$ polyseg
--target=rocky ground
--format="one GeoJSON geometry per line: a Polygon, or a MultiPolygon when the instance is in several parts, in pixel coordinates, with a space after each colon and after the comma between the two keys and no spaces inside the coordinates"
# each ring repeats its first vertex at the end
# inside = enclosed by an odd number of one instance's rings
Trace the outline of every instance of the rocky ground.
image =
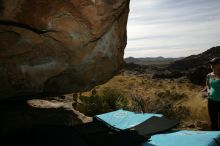
{"type": "Polygon", "coordinates": [[[92,121],[92,118],[88,117],[77,111],[72,107],[72,97],[66,96],[63,98],[57,97],[41,99],[36,99],[25,101],[13,101],[1,103],[0,110],[0,118],[1,116],[0,125],[0,135],[3,135],[12,134],[17,131],[28,131],[32,126],[41,125],[75,125],[92,121]]]}

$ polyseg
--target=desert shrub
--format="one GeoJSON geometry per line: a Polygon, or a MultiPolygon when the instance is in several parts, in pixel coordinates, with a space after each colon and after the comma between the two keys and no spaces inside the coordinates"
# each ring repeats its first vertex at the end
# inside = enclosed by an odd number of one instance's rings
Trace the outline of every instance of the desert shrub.
{"type": "Polygon", "coordinates": [[[130,71],[136,71],[140,73],[144,73],[146,68],[148,67],[144,65],[142,65],[136,64],[132,62],[130,63],[126,63],[124,67],[126,67],[124,68],[130,71]]]}
{"type": "Polygon", "coordinates": [[[102,98],[107,104],[111,110],[116,110],[116,109],[125,107],[127,104],[127,100],[125,98],[118,90],[112,89],[113,90],[108,90],[103,92],[102,98]]]}
{"type": "Polygon", "coordinates": [[[180,100],[187,97],[188,96],[183,93],[179,93],[175,91],[166,90],[161,92],[155,93],[159,98],[160,99],[166,102],[167,101],[175,101],[180,100]]]}
{"type": "Polygon", "coordinates": [[[97,95],[96,91],[92,91],[92,95],[89,97],[81,97],[81,99],[82,103],[77,105],[77,110],[78,110],[89,116],[93,116],[99,114],[108,112],[116,110],[122,108],[126,108],[127,104],[127,100],[126,99],[119,91],[114,89],[109,89],[111,90],[105,90],[101,95],[97,95]]]}
{"type": "Polygon", "coordinates": [[[176,108],[175,105],[176,103],[182,99],[187,98],[187,97],[188,96],[183,93],[179,93],[175,91],[166,90],[161,92],[155,93],[155,100],[151,101],[150,105],[146,105],[148,106],[148,112],[150,112],[162,114],[168,117],[174,118],[177,119],[183,119],[189,114],[189,110],[185,107],[180,107],[176,108]]]}
{"type": "Polygon", "coordinates": [[[194,68],[188,71],[186,75],[189,80],[193,83],[199,85],[205,85],[206,75],[210,72],[211,72],[210,68],[209,68],[205,66],[199,66],[201,67],[194,68]]]}
{"type": "Polygon", "coordinates": [[[123,79],[120,79],[117,81],[121,83],[126,81],[123,79]]]}
{"type": "Polygon", "coordinates": [[[176,71],[166,71],[162,72],[158,72],[153,74],[152,78],[154,79],[159,78],[163,78],[161,79],[168,78],[170,79],[175,78],[179,78],[183,76],[184,74],[182,72],[176,71]]]}
{"type": "Polygon", "coordinates": [[[141,96],[137,95],[132,95],[130,101],[131,99],[131,103],[129,107],[128,108],[129,110],[137,112],[143,112],[143,114],[146,110],[145,111],[146,107],[146,103],[147,99],[145,101],[141,96]]]}
{"type": "Polygon", "coordinates": [[[145,85],[146,83],[146,81],[142,79],[140,83],[140,85],[145,85]]]}
{"type": "Polygon", "coordinates": [[[168,115],[169,117],[173,117],[180,120],[182,119],[182,120],[190,116],[190,111],[187,107],[183,106],[179,106],[172,108],[172,109],[168,115]]]}

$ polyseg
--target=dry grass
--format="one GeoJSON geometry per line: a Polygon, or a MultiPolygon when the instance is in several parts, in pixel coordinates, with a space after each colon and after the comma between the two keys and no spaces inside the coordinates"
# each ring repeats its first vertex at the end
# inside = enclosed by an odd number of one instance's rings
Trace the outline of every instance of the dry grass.
{"type": "Polygon", "coordinates": [[[166,112],[161,114],[167,114],[174,118],[178,118],[185,123],[186,122],[203,121],[208,123],[209,121],[207,110],[207,101],[203,99],[201,91],[204,87],[195,85],[188,82],[185,78],[173,80],[169,79],[152,79],[150,75],[144,74],[140,75],[127,71],[125,71],[111,79],[110,81],[105,84],[96,87],[97,94],[100,94],[104,91],[109,90],[118,90],[122,94],[129,100],[128,104],[129,109],[138,111],[149,112],[166,112]],[[164,93],[169,91],[169,97],[159,97],[157,93],[164,93]],[[174,100],[175,96],[180,96],[184,94],[184,98],[174,100]],[[166,111],[166,108],[172,108],[172,114],[171,111],[166,111]],[[142,107],[136,107],[140,105],[142,107]]]}
{"type": "MultiPolygon", "coordinates": [[[[122,103],[122,107],[118,106],[118,108],[125,108],[132,111],[139,112],[159,113],[169,117],[174,118],[180,120],[180,128],[201,129],[208,130],[209,120],[207,109],[207,100],[204,99],[201,91],[204,87],[192,84],[186,78],[172,79],[152,79],[151,75],[147,74],[138,74],[134,72],[127,71],[123,71],[121,74],[117,75],[105,84],[95,87],[96,94],[101,97],[106,91],[116,91],[120,93],[124,99],[126,97],[126,106],[122,103]]],[[[88,92],[82,93],[82,97],[92,97],[92,91],[88,92]]],[[[83,102],[86,108],[81,111],[85,111],[87,107],[83,102]]],[[[112,110],[113,109],[109,109],[105,111],[112,110]]],[[[103,109],[107,108],[102,106],[103,109]]],[[[100,101],[93,101],[96,102],[100,101]]]]}

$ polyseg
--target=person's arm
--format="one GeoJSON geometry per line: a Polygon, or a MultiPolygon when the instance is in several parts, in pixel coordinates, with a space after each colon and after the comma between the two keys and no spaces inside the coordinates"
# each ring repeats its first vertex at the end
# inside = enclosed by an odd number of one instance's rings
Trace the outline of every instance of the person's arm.
{"type": "Polygon", "coordinates": [[[207,95],[209,95],[210,89],[209,79],[211,74],[208,74],[206,78],[206,85],[207,91],[207,95]]]}

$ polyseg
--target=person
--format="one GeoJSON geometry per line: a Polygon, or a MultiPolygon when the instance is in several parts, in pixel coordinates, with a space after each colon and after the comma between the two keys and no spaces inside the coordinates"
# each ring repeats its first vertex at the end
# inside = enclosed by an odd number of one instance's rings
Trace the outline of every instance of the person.
{"type": "Polygon", "coordinates": [[[217,57],[210,60],[209,63],[211,66],[212,72],[207,75],[206,83],[208,95],[208,111],[210,119],[211,125],[211,129],[215,131],[219,130],[220,128],[220,57],[217,57]]]}

